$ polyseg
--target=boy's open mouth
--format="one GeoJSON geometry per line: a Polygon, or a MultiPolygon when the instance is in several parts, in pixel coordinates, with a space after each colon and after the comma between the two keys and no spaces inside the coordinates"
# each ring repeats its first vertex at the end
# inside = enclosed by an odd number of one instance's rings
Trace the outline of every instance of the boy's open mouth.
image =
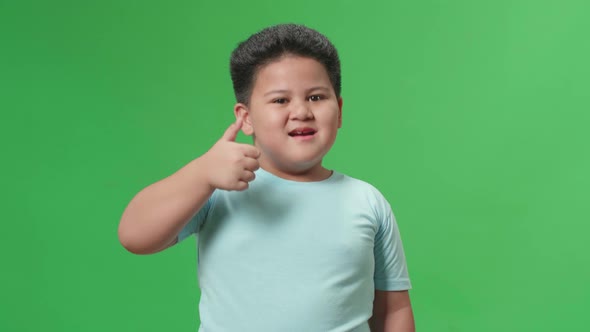
{"type": "Polygon", "coordinates": [[[290,137],[305,136],[310,136],[314,135],[317,131],[315,129],[309,128],[296,128],[288,133],[290,137]]]}

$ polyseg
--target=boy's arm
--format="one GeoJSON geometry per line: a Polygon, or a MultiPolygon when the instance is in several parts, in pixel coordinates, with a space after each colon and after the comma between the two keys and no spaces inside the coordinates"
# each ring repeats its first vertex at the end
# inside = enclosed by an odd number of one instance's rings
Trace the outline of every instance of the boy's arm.
{"type": "Polygon", "coordinates": [[[254,172],[259,166],[257,159],[261,153],[251,145],[235,143],[235,138],[242,125],[242,121],[240,117],[237,122],[231,125],[220,140],[204,155],[192,161],[174,174],[147,187],[138,193],[127,206],[120,220],[118,231],[119,241],[128,251],[138,254],[151,254],[165,249],[175,244],[179,233],[190,220],[205,204],[215,189],[234,190],[244,190],[248,188],[248,182],[254,179],[254,172]]]}
{"type": "Polygon", "coordinates": [[[414,318],[408,291],[384,291],[376,290],[373,307],[373,315],[369,321],[371,332],[415,332],[414,318]]]}
{"type": "Polygon", "coordinates": [[[172,175],[153,184],[140,191],[129,203],[120,220],[118,231],[119,241],[129,251],[136,254],[150,254],[158,252],[175,244],[177,236],[190,219],[206,202],[214,190],[207,182],[204,176],[204,168],[201,160],[196,159],[172,175]]]}

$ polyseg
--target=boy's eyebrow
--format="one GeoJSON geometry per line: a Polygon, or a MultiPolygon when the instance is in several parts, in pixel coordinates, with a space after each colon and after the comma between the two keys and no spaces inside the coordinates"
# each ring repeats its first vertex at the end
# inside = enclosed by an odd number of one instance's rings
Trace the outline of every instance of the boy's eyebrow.
{"type": "Polygon", "coordinates": [[[272,90],[268,92],[263,95],[264,96],[270,95],[272,94],[285,93],[289,92],[289,90],[272,90]]]}
{"type": "MultiPolygon", "coordinates": [[[[267,92],[262,96],[265,96],[278,93],[286,93],[290,92],[290,90],[280,89],[276,90],[272,90],[268,92],[267,92]]],[[[330,89],[326,87],[322,86],[315,86],[317,87],[313,87],[306,90],[306,93],[308,93],[315,90],[322,90],[329,91],[330,89]]]]}

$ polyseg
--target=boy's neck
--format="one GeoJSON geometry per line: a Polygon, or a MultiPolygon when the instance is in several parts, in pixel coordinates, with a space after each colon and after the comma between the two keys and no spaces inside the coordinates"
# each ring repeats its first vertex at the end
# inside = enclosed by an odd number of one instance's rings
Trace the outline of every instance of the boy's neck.
{"type": "Polygon", "coordinates": [[[291,170],[284,170],[274,166],[269,163],[260,162],[260,167],[266,171],[276,176],[287,180],[301,182],[313,182],[325,180],[331,176],[333,172],[327,169],[322,166],[321,162],[312,167],[308,169],[299,171],[291,170]]]}

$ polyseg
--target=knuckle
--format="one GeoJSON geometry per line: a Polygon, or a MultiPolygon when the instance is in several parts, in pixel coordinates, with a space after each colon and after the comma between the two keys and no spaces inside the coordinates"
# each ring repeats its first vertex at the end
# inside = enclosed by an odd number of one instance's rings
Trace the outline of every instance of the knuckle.
{"type": "Polygon", "coordinates": [[[251,172],[250,173],[248,177],[248,181],[250,182],[253,181],[256,177],[255,173],[251,172]]]}

